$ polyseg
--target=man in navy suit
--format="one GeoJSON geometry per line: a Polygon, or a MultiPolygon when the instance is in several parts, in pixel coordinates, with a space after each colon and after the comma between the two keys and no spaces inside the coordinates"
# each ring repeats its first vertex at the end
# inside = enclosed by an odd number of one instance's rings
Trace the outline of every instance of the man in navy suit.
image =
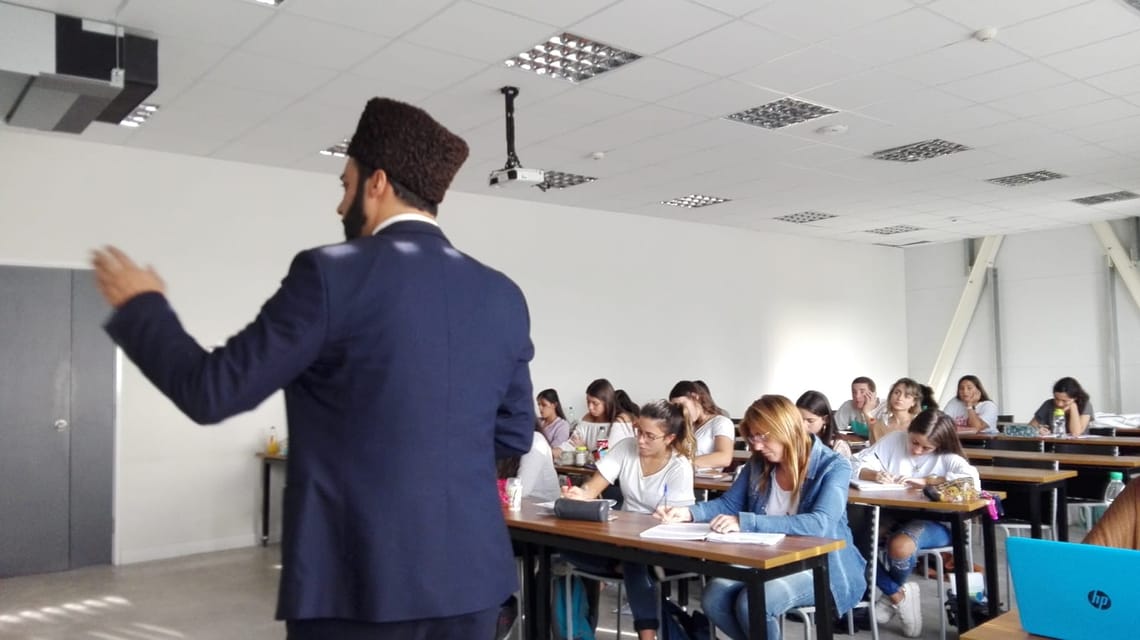
{"type": "Polygon", "coordinates": [[[513,281],[453,248],[435,221],[436,208],[468,153],[467,144],[415,106],[376,97],[368,102],[349,147],[343,174],[344,197],[338,207],[347,241],[298,253],[282,283],[251,324],[214,351],[206,352],[186,333],[164,296],[164,285],[152,268],[141,268],[116,248],[96,252],[93,260],[100,289],[115,310],[105,329],[141,371],[189,417],[203,425],[252,409],[278,389],[285,389],[290,441],[277,618],[286,620],[289,640],[379,638],[479,640],[493,637],[499,605],[517,588],[514,560],[497,493],[495,459],[530,451],[534,421],[529,363],[533,355],[525,298],[513,281]]]}

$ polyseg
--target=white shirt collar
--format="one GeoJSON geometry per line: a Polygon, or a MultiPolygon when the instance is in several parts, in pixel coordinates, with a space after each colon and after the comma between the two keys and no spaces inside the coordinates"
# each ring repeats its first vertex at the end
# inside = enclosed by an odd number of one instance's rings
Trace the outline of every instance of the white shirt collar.
{"type": "Polygon", "coordinates": [[[427,215],[418,213],[402,213],[391,217],[379,225],[374,231],[372,235],[376,235],[384,229],[396,223],[409,221],[422,222],[430,224],[439,227],[438,222],[434,219],[427,215]]]}

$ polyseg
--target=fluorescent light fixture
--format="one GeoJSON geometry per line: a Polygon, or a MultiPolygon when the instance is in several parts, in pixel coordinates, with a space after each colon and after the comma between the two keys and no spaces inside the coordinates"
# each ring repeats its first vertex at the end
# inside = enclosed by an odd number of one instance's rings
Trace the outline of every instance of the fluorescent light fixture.
{"type": "Polygon", "coordinates": [[[253,2],[263,5],[274,7],[278,6],[283,4],[284,0],[250,0],[253,2]]]}
{"type": "Polygon", "coordinates": [[[1065,178],[1067,176],[1052,171],[1044,170],[1039,170],[1030,172],[1000,177],[986,180],[988,182],[1003,186],[1014,187],[1065,178]]]}
{"type": "Polygon", "coordinates": [[[661,202],[660,204],[689,208],[699,208],[731,201],[728,199],[698,194],[690,194],[688,195],[661,202]]]}
{"type": "Polygon", "coordinates": [[[877,159],[904,162],[914,162],[924,160],[968,150],[970,147],[940,139],[933,139],[873,152],[871,156],[877,159]]]}
{"type": "Polygon", "coordinates": [[[142,126],[148,119],[158,111],[159,106],[151,104],[141,104],[127,116],[120,121],[120,126],[135,128],[142,126]]]}
{"type": "Polygon", "coordinates": [[[349,138],[346,137],[340,142],[319,151],[319,154],[327,156],[341,158],[347,157],[347,150],[349,142],[349,138]]]}
{"type": "Polygon", "coordinates": [[[799,224],[805,224],[829,219],[837,217],[837,215],[815,211],[805,211],[781,216],[774,218],[777,220],[799,224]]]}
{"type": "Polygon", "coordinates": [[[552,170],[544,170],[544,181],[534,186],[543,191],[550,189],[564,189],[591,182],[596,181],[598,178],[552,170]]]}
{"type": "Polygon", "coordinates": [[[778,129],[839,112],[837,110],[789,97],[788,97],[725,116],[724,119],[740,122],[768,129],[778,129]]]}
{"type": "Polygon", "coordinates": [[[563,33],[552,37],[545,41],[504,61],[505,66],[532,72],[538,75],[564,80],[573,83],[578,83],[638,60],[642,56],[569,33],[563,33]]]}
{"type": "Polygon", "coordinates": [[[921,228],[905,224],[903,225],[897,225],[866,230],[866,232],[882,235],[891,235],[922,230],[921,228]]]}
{"type": "Polygon", "coordinates": [[[1113,192],[1074,199],[1071,201],[1080,204],[1090,206],[1112,202],[1135,199],[1140,197],[1138,194],[1128,191],[1113,192]]]}

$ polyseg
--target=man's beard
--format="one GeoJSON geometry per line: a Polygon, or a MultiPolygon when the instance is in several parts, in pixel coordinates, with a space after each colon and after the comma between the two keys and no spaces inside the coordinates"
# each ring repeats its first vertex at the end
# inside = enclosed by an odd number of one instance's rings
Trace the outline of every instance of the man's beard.
{"type": "Polygon", "coordinates": [[[358,184],[354,198],[348,210],[342,218],[342,225],[344,229],[346,242],[362,237],[366,219],[363,208],[364,190],[366,180],[362,179],[358,179],[358,184]]]}

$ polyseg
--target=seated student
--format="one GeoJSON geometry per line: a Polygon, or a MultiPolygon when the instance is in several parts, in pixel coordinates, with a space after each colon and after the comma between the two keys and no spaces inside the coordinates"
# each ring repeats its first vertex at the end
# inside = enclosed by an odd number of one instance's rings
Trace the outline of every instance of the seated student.
{"type": "Polygon", "coordinates": [[[997,427],[998,407],[989,397],[977,376],[971,375],[965,375],[958,380],[957,393],[956,398],[949,400],[943,411],[952,418],[959,433],[998,433],[997,427]]]}
{"type": "Polygon", "coordinates": [[[845,458],[850,458],[852,454],[851,446],[846,441],[839,437],[838,430],[827,397],[819,391],[809,390],[803,394],[797,399],[796,406],[800,413],[805,427],[810,433],[818,437],[822,442],[845,458]]]}
{"type": "Polygon", "coordinates": [[[560,488],[557,473],[554,467],[551,448],[541,431],[535,430],[531,450],[522,456],[505,458],[497,461],[498,478],[501,482],[510,477],[518,477],[522,485],[522,497],[543,501],[556,500],[560,495],[560,488]]]}
{"type": "Polygon", "coordinates": [[[892,386],[887,401],[887,409],[880,419],[870,425],[871,436],[869,441],[873,444],[887,433],[898,431],[905,431],[915,416],[921,411],[929,409],[937,409],[938,405],[933,396],[933,391],[929,386],[923,385],[910,378],[904,377],[895,382],[892,386]]]}
{"type": "Polygon", "coordinates": [[[619,441],[632,437],[633,433],[632,423],[619,420],[620,409],[617,404],[615,388],[607,379],[596,379],[588,386],[586,392],[586,401],[587,413],[573,429],[570,439],[561,445],[562,450],[573,450],[579,446],[586,446],[591,453],[597,451],[599,440],[606,439],[610,448],[619,441]]]}
{"type": "Polygon", "coordinates": [[[614,400],[618,410],[618,414],[615,422],[633,425],[635,423],[640,410],[636,403],[632,399],[625,390],[619,389],[615,391],[614,400]]]}
{"type": "MultiPolygon", "coordinates": [[[[609,486],[619,480],[625,496],[620,510],[639,513],[652,513],[664,505],[690,505],[694,503],[693,469],[690,461],[694,444],[689,425],[682,409],[665,401],[649,402],[640,408],[635,437],[618,442],[597,464],[597,472],[580,487],[562,487],[563,497],[575,499],[595,499],[609,486]]],[[[621,563],[622,573],[639,640],[654,640],[659,625],[653,573],[647,565],[621,563]]],[[[612,560],[580,554],[563,554],[572,563],[588,571],[601,573],[612,571],[616,564],[612,560]]]]}
{"type": "Polygon", "coordinates": [[[851,386],[851,400],[845,401],[836,412],[836,424],[841,429],[851,429],[855,434],[865,438],[870,438],[870,426],[881,419],[887,408],[886,403],[880,401],[876,395],[876,386],[873,380],[867,377],[860,376],[853,380],[851,386]]]}
{"type": "Polygon", "coordinates": [[[1117,496],[1101,518],[1085,537],[1082,543],[1129,549],[1140,550],[1140,482],[1132,481],[1127,484],[1123,492],[1117,496]]]}
{"type": "MultiPolygon", "coordinates": [[[[693,380],[692,382],[703,390],[705,394],[712,398],[711,390],[706,382],[702,380],[693,380]]],[[[714,406],[717,414],[721,415],[731,420],[731,416],[728,411],[717,405],[714,402],[714,406]]]]}
{"type": "Polygon", "coordinates": [[[571,427],[565,416],[557,391],[551,388],[541,391],[536,397],[540,427],[542,433],[552,448],[558,448],[569,439],[571,427]]]}
{"type": "MultiPolygon", "coordinates": [[[[659,508],[656,513],[664,522],[709,522],[713,531],[775,532],[846,540],[846,547],[828,555],[830,590],[839,613],[851,610],[866,590],[865,561],[855,548],[846,515],[848,485],[851,475],[851,464],[806,431],[798,409],[785,396],[765,395],[750,405],[739,427],[754,453],[728,491],[719,498],[687,507],[659,508]]],[[[744,582],[715,578],[708,583],[701,598],[704,613],[732,640],[745,640],[750,637],[747,590],[744,582]]],[[[812,571],[804,571],[766,582],[765,594],[767,638],[780,639],[779,616],[794,607],[815,604],[812,571]]]]}
{"type": "Polygon", "coordinates": [[[1063,424],[1062,434],[1077,436],[1082,435],[1087,428],[1094,414],[1089,395],[1073,377],[1063,377],[1053,385],[1053,398],[1043,402],[1036,412],[1030,424],[1037,427],[1042,435],[1053,433],[1056,410],[1062,411],[1057,416],[1063,424]]]}
{"type": "Polygon", "coordinates": [[[736,430],[731,420],[719,413],[716,404],[704,389],[692,381],[681,381],[674,385],[669,394],[670,402],[682,406],[693,425],[696,441],[696,454],[693,465],[698,469],[712,468],[721,469],[732,464],[736,430]]]}
{"type": "MultiPolygon", "coordinates": [[[[929,409],[920,413],[910,423],[906,431],[888,433],[878,442],[856,456],[859,479],[888,484],[899,483],[921,486],[967,477],[971,478],[975,487],[981,487],[978,471],[965,459],[952,418],[935,409],[929,409]]],[[[875,609],[878,622],[885,624],[897,613],[900,617],[903,635],[917,638],[922,632],[921,602],[917,583],[907,581],[915,566],[917,550],[947,546],[952,542],[948,525],[935,521],[911,520],[896,527],[887,544],[888,564],[879,566],[876,583],[883,595],[875,609]]]]}

